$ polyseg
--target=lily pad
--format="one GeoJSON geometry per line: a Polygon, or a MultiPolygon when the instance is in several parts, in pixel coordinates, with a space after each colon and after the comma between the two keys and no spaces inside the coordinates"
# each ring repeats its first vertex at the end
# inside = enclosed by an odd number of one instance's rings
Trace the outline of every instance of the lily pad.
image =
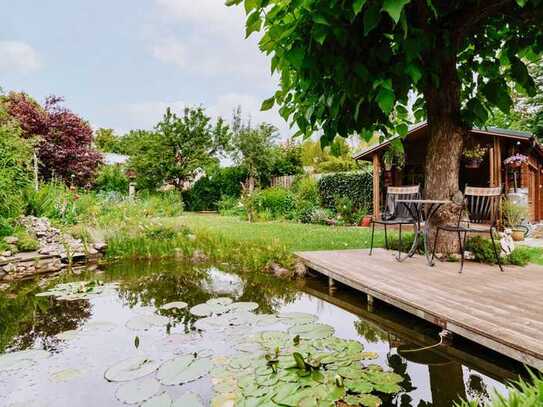
{"type": "Polygon", "coordinates": [[[288,333],[294,336],[299,334],[300,338],[310,340],[327,338],[334,334],[334,328],[329,325],[316,323],[308,323],[310,324],[299,325],[295,325],[289,328],[288,333]]]}
{"type": "Polygon", "coordinates": [[[42,350],[27,350],[25,351],[8,353],[0,355],[0,372],[4,371],[17,370],[32,367],[36,362],[36,361],[44,359],[50,356],[49,352],[42,350]]]}
{"type": "Polygon", "coordinates": [[[172,302],[165,304],[159,308],[163,309],[161,310],[183,309],[187,307],[188,305],[187,303],[180,301],[176,301],[178,302],[172,302]]]}
{"type": "Polygon", "coordinates": [[[215,305],[224,306],[228,306],[233,303],[233,300],[231,298],[225,297],[221,297],[219,298],[215,298],[211,299],[206,302],[207,304],[215,306],[215,305]]]}
{"type": "Polygon", "coordinates": [[[283,323],[291,325],[302,325],[311,323],[315,322],[319,319],[316,315],[307,313],[297,312],[289,312],[285,313],[282,313],[277,316],[283,323]]]}
{"type": "Polygon", "coordinates": [[[157,315],[140,315],[142,316],[137,316],[131,319],[126,323],[126,328],[133,330],[148,330],[154,327],[162,327],[168,325],[169,319],[165,317],[157,315]]]}
{"type": "Polygon", "coordinates": [[[190,310],[190,313],[195,316],[202,317],[206,317],[214,315],[218,315],[223,314],[229,311],[229,308],[226,306],[216,304],[212,305],[212,304],[203,303],[192,307],[190,310]]]}
{"type": "Polygon", "coordinates": [[[363,379],[355,380],[357,379],[347,379],[349,380],[345,380],[344,384],[346,388],[355,393],[371,393],[373,390],[373,385],[367,381],[363,379]]]}
{"type": "Polygon", "coordinates": [[[145,376],[153,372],[158,369],[159,363],[145,356],[136,356],[120,362],[106,370],[104,376],[108,381],[115,382],[131,381],[145,376]]]}
{"type": "Polygon", "coordinates": [[[73,380],[78,378],[82,376],[83,375],[83,371],[76,369],[72,368],[68,368],[54,373],[50,376],[50,380],[53,382],[65,382],[73,380]]]}
{"type": "Polygon", "coordinates": [[[203,404],[199,396],[194,393],[190,392],[186,392],[188,393],[183,394],[180,398],[174,401],[172,407],[203,407],[203,404]]]}
{"type": "Polygon", "coordinates": [[[172,399],[168,393],[164,392],[160,394],[156,396],[155,396],[141,404],[141,406],[139,407],[171,407],[172,405],[172,399]]]}
{"type": "Polygon", "coordinates": [[[256,310],[259,306],[257,303],[253,302],[234,302],[228,306],[229,309],[234,312],[247,311],[252,311],[256,310]]]}
{"type": "Polygon", "coordinates": [[[149,399],[158,393],[160,389],[160,384],[155,378],[147,378],[140,381],[134,381],[122,384],[117,389],[115,395],[118,400],[124,403],[129,404],[141,403],[142,402],[149,399]]]}
{"type": "Polygon", "coordinates": [[[160,382],[165,385],[175,385],[187,383],[198,379],[208,374],[212,366],[211,358],[196,358],[192,355],[184,355],[165,362],[159,369],[157,373],[157,377],[160,382]]]}

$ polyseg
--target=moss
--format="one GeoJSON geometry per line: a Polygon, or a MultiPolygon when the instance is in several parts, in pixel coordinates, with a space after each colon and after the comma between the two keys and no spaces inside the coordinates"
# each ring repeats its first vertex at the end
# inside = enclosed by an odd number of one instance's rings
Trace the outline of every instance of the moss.
{"type": "Polygon", "coordinates": [[[15,231],[14,236],[18,238],[18,241],[14,244],[20,252],[28,252],[37,250],[39,247],[39,242],[36,237],[27,232],[25,229],[19,228],[15,231]]]}

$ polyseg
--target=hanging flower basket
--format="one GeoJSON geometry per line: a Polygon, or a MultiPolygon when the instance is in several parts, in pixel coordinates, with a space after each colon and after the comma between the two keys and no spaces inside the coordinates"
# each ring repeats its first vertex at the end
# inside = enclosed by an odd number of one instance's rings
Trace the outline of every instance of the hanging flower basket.
{"type": "Polygon", "coordinates": [[[520,154],[516,154],[509,157],[504,160],[504,165],[505,165],[510,168],[518,168],[522,166],[522,164],[528,161],[528,157],[526,155],[520,154]]]}
{"type": "Polygon", "coordinates": [[[483,161],[483,159],[481,158],[472,158],[470,159],[466,159],[464,160],[464,164],[465,168],[471,169],[475,169],[480,168],[483,161]]]}

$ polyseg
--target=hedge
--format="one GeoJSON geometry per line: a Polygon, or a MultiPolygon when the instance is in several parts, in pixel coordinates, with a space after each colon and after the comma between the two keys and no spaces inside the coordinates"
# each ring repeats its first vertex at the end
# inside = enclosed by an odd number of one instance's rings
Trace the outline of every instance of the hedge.
{"type": "Polygon", "coordinates": [[[319,193],[322,206],[326,208],[335,209],[336,196],[342,196],[350,198],[355,209],[367,208],[370,212],[372,209],[372,190],[373,180],[371,171],[360,171],[356,172],[346,172],[323,176],[319,181],[319,193]]]}

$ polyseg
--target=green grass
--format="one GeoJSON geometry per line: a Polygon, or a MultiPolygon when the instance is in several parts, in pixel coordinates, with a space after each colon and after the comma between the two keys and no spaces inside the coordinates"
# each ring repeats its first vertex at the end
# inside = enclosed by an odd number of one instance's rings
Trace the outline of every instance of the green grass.
{"type": "MultiPolygon", "coordinates": [[[[283,221],[249,223],[234,217],[186,213],[182,216],[175,218],[164,218],[161,223],[172,226],[179,225],[186,226],[197,233],[203,231],[212,234],[219,234],[231,240],[266,245],[272,244],[279,245],[290,251],[328,250],[366,248],[370,246],[371,229],[367,228],[342,226],[338,227],[295,223],[283,221]]],[[[374,243],[376,247],[383,246],[384,241],[382,232],[376,230],[374,243]]]]}

